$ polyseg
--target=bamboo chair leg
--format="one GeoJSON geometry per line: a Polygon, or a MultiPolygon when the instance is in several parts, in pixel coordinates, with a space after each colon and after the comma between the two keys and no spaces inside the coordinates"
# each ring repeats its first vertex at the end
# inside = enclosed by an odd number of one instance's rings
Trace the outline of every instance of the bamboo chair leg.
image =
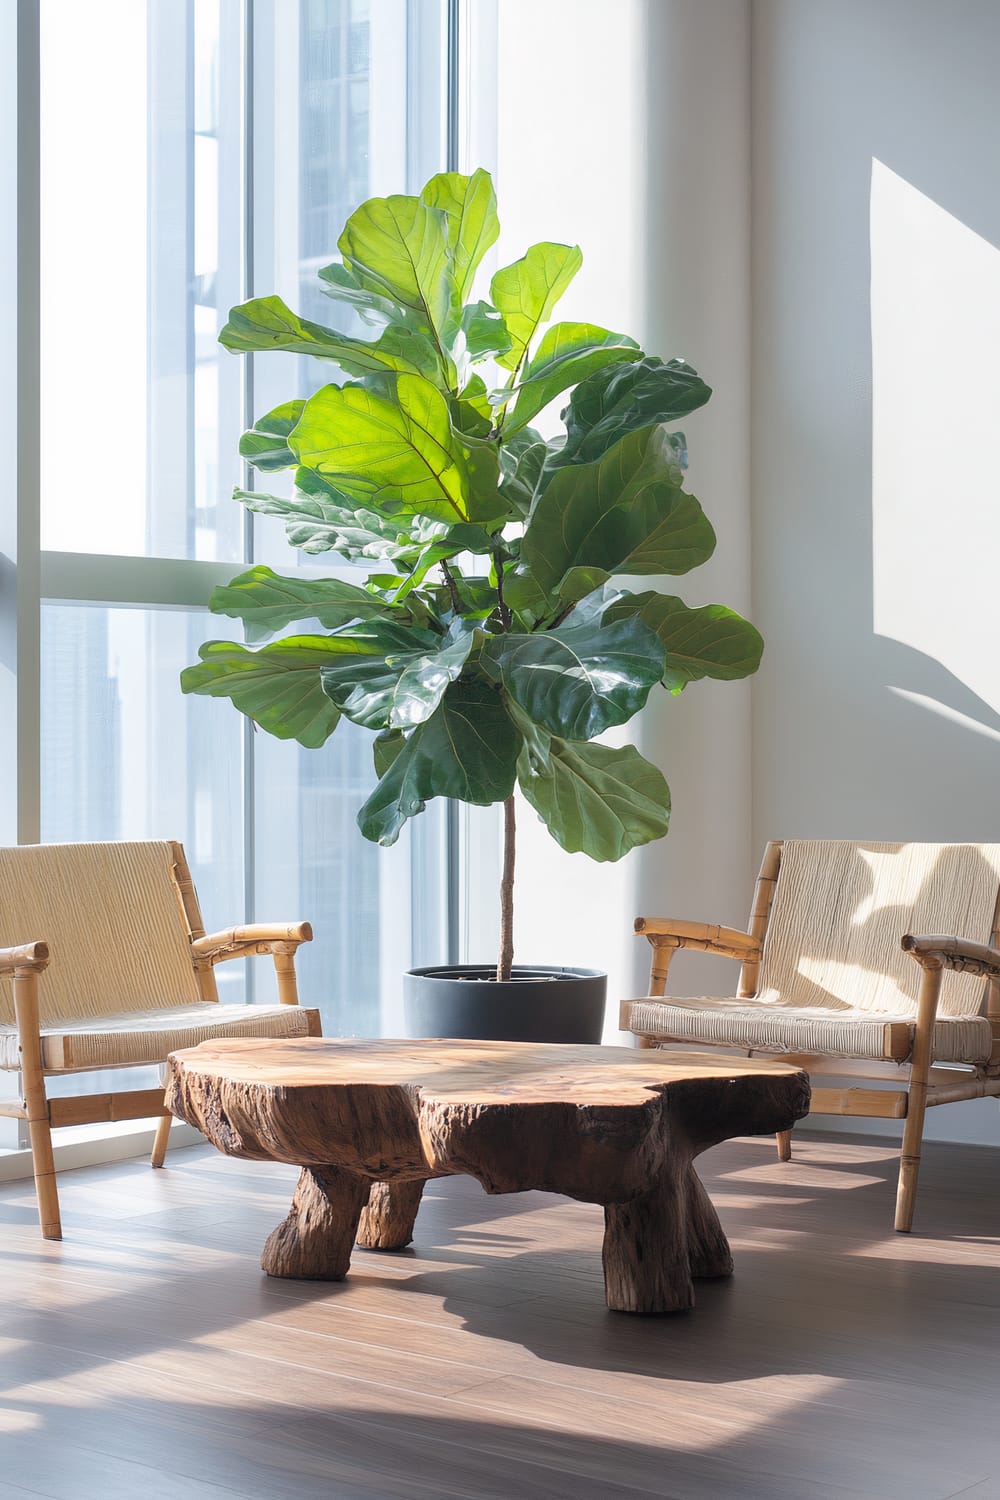
{"type": "Polygon", "coordinates": [[[911,1067],[910,1082],[901,1156],[894,1227],[897,1232],[911,1232],[920,1161],[934,1026],[943,971],[940,965],[932,967],[925,964],[923,970],[911,1067]]]}
{"type": "Polygon", "coordinates": [[[776,1143],[778,1159],[783,1162],[791,1160],[792,1156],[792,1132],[789,1130],[776,1133],[776,1143]]]}
{"type": "Polygon", "coordinates": [[[15,1012],[21,1049],[21,1073],[27,1117],[40,1225],[43,1237],[52,1240],[62,1239],[62,1233],[53,1155],[49,1111],[41,1060],[38,1007],[37,974],[15,972],[14,989],[15,1012]]]}
{"type": "Polygon", "coordinates": [[[168,1114],[160,1118],[157,1125],[155,1138],[151,1156],[151,1164],[153,1168],[163,1168],[173,1116],[168,1114]]]}
{"type": "Polygon", "coordinates": [[[273,957],[276,974],[279,1002],[284,1005],[298,1005],[297,983],[295,969],[295,944],[282,945],[274,944],[273,957]]]}

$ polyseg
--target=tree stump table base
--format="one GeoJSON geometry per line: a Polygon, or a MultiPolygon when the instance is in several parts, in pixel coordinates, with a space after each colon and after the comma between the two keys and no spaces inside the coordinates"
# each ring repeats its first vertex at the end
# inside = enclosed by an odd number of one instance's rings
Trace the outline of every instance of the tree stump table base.
{"type": "Polygon", "coordinates": [[[410,1243],[425,1180],[444,1175],[471,1174],[492,1194],[538,1189],[604,1205],[603,1263],[608,1307],[631,1313],[667,1313],[693,1306],[693,1278],[729,1276],[734,1264],[721,1224],[691,1164],[698,1153],[731,1136],[786,1131],[809,1110],[807,1075],[778,1063],[656,1050],[463,1041],[364,1041],[306,1038],[284,1041],[241,1038],[210,1042],[170,1056],[166,1104],[228,1155],[296,1164],[302,1168],[289,1215],[267,1239],[260,1264],[272,1276],[338,1280],[347,1276],[353,1244],[390,1251],[410,1243]]]}

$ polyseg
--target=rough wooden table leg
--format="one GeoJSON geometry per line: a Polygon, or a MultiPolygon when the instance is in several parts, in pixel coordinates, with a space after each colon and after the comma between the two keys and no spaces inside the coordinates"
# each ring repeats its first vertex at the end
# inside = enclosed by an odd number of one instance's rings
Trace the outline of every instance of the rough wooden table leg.
{"type": "Polygon", "coordinates": [[[666,1313],[684,1310],[694,1306],[693,1276],[724,1276],[732,1273],[732,1256],[714,1209],[689,1162],[666,1161],[651,1189],[629,1201],[605,1206],[606,1227],[603,1254],[607,1306],[613,1310],[637,1313],[666,1313]]]}
{"type": "Polygon", "coordinates": [[[261,1258],[261,1266],[272,1277],[342,1280],[347,1274],[360,1216],[369,1192],[370,1182],[359,1175],[330,1166],[302,1169],[288,1218],[268,1236],[261,1258]]]}
{"type": "Polygon", "coordinates": [[[413,1181],[373,1182],[367,1204],[362,1212],[356,1242],[364,1248],[388,1251],[402,1249],[411,1242],[417,1213],[420,1205],[424,1184],[423,1178],[413,1181]]]}
{"type": "Polygon", "coordinates": [[[732,1276],[734,1269],[733,1255],[715,1209],[693,1166],[689,1164],[687,1171],[687,1221],[690,1273],[693,1279],[718,1279],[732,1276]]]}

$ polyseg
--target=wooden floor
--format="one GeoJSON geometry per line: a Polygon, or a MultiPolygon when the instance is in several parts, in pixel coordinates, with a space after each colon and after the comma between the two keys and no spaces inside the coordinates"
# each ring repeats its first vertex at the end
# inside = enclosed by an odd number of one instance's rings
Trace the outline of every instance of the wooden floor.
{"type": "Polygon", "coordinates": [[[295,1172],[224,1159],[206,1146],[175,1152],[162,1173],[132,1161],[63,1176],[64,1242],[40,1241],[29,1183],[0,1187],[0,1500],[36,1495],[72,1500],[322,1497],[393,1500],[662,1497],[684,1500],[1000,1500],[1000,1153],[969,1147],[929,1146],[912,1238],[891,1233],[895,1151],[854,1138],[846,1143],[796,1137],[796,1161],[779,1166],[767,1141],[732,1142],[702,1158],[703,1175],[734,1245],[737,1275],[730,1283],[703,1284],[694,1313],[655,1320],[608,1313],[602,1300],[600,1209],[538,1194],[490,1199],[468,1178],[429,1186],[411,1251],[387,1256],[357,1251],[349,1280],[338,1285],[268,1281],[257,1265],[262,1240],[287,1209],[295,1172]]]}

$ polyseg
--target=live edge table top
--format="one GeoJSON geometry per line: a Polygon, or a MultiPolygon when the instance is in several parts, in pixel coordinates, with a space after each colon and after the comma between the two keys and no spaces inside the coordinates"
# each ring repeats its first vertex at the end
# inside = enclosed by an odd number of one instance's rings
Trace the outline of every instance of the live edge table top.
{"type": "Polygon", "coordinates": [[[541,1189],[605,1205],[604,1265],[609,1306],[629,1311],[668,1312],[692,1305],[691,1277],[728,1275],[733,1267],[728,1245],[691,1163],[702,1150],[732,1136],[787,1130],[808,1111],[809,1087],[805,1073],[776,1062],[649,1049],[452,1040],[426,1041],[238,1038],[211,1042],[172,1054],[168,1064],[167,1106],[229,1155],[296,1164],[303,1169],[289,1217],[268,1239],[262,1262],[269,1274],[339,1279],[347,1273],[353,1242],[388,1250],[409,1243],[424,1181],[463,1172],[494,1193],[541,1189]]]}

